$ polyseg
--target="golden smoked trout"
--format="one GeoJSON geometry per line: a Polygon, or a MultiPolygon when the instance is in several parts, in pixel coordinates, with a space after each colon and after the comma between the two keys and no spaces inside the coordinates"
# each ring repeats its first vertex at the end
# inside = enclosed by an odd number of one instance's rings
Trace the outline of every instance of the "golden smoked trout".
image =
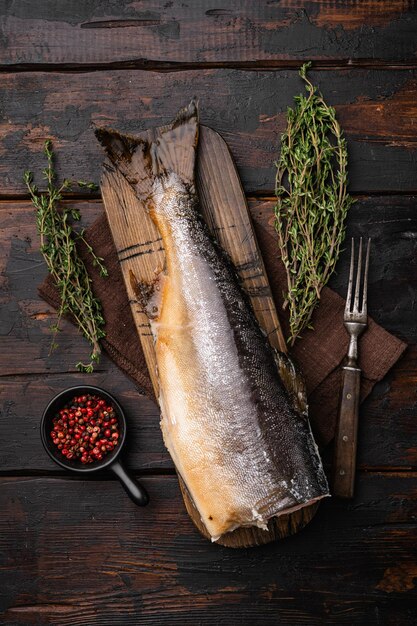
{"type": "Polygon", "coordinates": [[[269,518],[296,510],[328,495],[328,486],[317,448],[309,425],[301,380],[290,360],[273,349],[261,329],[229,259],[210,234],[199,212],[194,173],[198,135],[198,110],[193,100],[169,125],[155,130],[153,141],[103,128],[96,129],[96,134],[114,165],[125,177],[149,212],[161,235],[166,255],[166,266],[152,285],[134,281],[137,297],[149,318],[154,339],[160,392],[161,426],[166,446],[213,541],[228,532],[242,526],[257,526],[266,529],[269,518]]]}

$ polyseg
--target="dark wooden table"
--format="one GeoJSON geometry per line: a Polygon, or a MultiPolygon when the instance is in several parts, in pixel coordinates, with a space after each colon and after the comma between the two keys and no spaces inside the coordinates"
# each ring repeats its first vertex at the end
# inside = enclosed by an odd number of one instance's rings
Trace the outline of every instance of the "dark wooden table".
{"type": "MultiPolygon", "coordinates": [[[[416,624],[417,456],[417,219],[415,195],[417,191],[417,15],[413,2],[241,1],[212,0],[128,2],[68,0],[25,2],[0,1],[0,180],[1,276],[0,567],[1,623],[8,626],[171,625],[381,624],[402,625],[416,624]],[[63,473],[44,454],[38,432],[40,415],[48,400],[62,388],[86,381],[73,365],[87,354],[86,344],[69,323],[63,323],[59,349],[49,356],[50,326],[55,314],[37,295],[37,286],[45,275],[32,209],[22,183],[22,170],[43,168],[42,145],[50,136],[58,153],[58,174],[98,181],[102,154],[91,131],[91,121],[134,131],[167,121],[194,93],[200,97],[202,122],[220,131],[228,142],[238,166],[254,219],[271,228],[274,168],[287,107],[302,87],[296,69],[307,59],[314,60],[313,80],[319,84],[328,102],[334,104],[349,143],[351,192],[358,198],[349,215],[348,233],[370,235],[375,240],[369,299],[370,313],[379,323],[411,344],[406,354],[361,408],[357,491],[353,502],[326,501],[310,526],[294,538],[255,549],[233,551],[210,544],[199,536],[185,513],[173,468],[162,442],[156,405],[139,395],[133,384],[105,357],[89,381],[115,392],[127,409],[132,434],[127,460],[149,489],[153,503],[144,511],[135,507],[107,474],[86,482],[63,473]]],[[[72,201],[88,224],[103,210],[99,196],[73,196],[72,201]]],[[[331,285],[343,295],[348,267],[345,254],[331,285]]]]}

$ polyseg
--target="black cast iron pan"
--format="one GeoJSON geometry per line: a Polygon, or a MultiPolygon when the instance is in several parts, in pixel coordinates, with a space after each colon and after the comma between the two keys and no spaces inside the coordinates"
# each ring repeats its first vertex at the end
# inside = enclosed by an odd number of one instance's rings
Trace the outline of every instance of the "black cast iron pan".
{"type": "Polygon", "coordinates": [[[130,498],[139,506],[145,506],[149,501],[149,497],[143,486],[131,475],[127,471],[119,458],[126,436],[126,419],[122,407],[112,395],[100,388],[93,386],[86,385],[71,387],[61,392],[50,401],[43,414],[40,427],[42,443],[50,457],[58,464],[65,469],[85,475],[100,471],[105,468],[111,470],[119,479],[130,498]],[[98,395],[113,406],[119,422],[119,445],[111,452],[106,455],[101,461],[97,461],[87,466],[83,465],[80,460],[67,460],[60,452],[51,440],[50,435],[53,425],[52,421],[58,411],[74,397],[88,394],[98,395]]]}

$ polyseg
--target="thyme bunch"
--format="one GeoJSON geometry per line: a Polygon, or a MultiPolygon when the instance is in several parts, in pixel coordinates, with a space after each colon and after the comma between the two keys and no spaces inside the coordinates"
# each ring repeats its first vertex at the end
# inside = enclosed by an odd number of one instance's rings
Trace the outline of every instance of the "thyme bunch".
{"type": "MultiPolygon", "coordinates": [[[[107,271],[101,257],[96,256],[92,248],[84,238],[84,230],[76,231],[72,223],[80,219],[80,212],[61,203],[63,192],[71,190],[75,183],[65,178],[61,185],[56,184],[56,174],[54,170],[54,157],[51,141],[45,141],[44,152],[47,158],[47,166],[42,173],[47,182],[47,190],[40,193],[33,181],[33,173],[29,171],[24,172],[24,180],[36,211],[37,228],[40,236],[40,250],[61,296],[57,322],[50,327],[53,332],[51,352],[57,347],[56,336],[60,329],[60,322],[63,315],[69,315],[74,319],[80,331],[91,345],[90,363],[78,362],[75,367],[80,371],[92,372],[101,352],[99,340],[105,336],[101,304],[92,291],[92,282],[85,266],[77,251],[76,243],[82,241],[93,258],[93,264],[98,267],[102,276],[107,276],[107,271]]],[[[96,190],[97,185],[78,180],[78,187],[96,190]]]]}
{"type": "Polygon", "coordinates": [[[347,212],[353,201],[347,192],[347,147],[341,128],[336,119],[334,108],[327,105],[318,89],[308,80],[307,71],[311,64],[302,65],[300,76],[304,80],[307,94],[294,97],[295,106],[287,110],[287,127],[281,138],[281,151],[279,160],[276,164],[276,190],[275,222],[280,252],[287,276],[287,291],[283,308],[289,308],[290,332],[288,340],[291,346],[309,324],[315,307],[319,301],[322,288],[328,281],[337,261],[345,232],[345,220],[347,212]]]}

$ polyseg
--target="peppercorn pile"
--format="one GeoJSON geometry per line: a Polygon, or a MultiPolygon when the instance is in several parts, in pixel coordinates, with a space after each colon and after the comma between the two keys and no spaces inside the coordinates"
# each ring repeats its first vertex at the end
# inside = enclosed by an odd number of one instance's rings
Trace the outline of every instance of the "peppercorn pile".
{"type": "Polygon", "coordinates": [[[118,446],[120,434],[118,421],[113,407],[97,395],[76,396],[56,414],[53,420],[53,429],[50,433],[52,441],[68,460],[78,460],[85,464],[101,461],[106,455],[118,446]]]}

